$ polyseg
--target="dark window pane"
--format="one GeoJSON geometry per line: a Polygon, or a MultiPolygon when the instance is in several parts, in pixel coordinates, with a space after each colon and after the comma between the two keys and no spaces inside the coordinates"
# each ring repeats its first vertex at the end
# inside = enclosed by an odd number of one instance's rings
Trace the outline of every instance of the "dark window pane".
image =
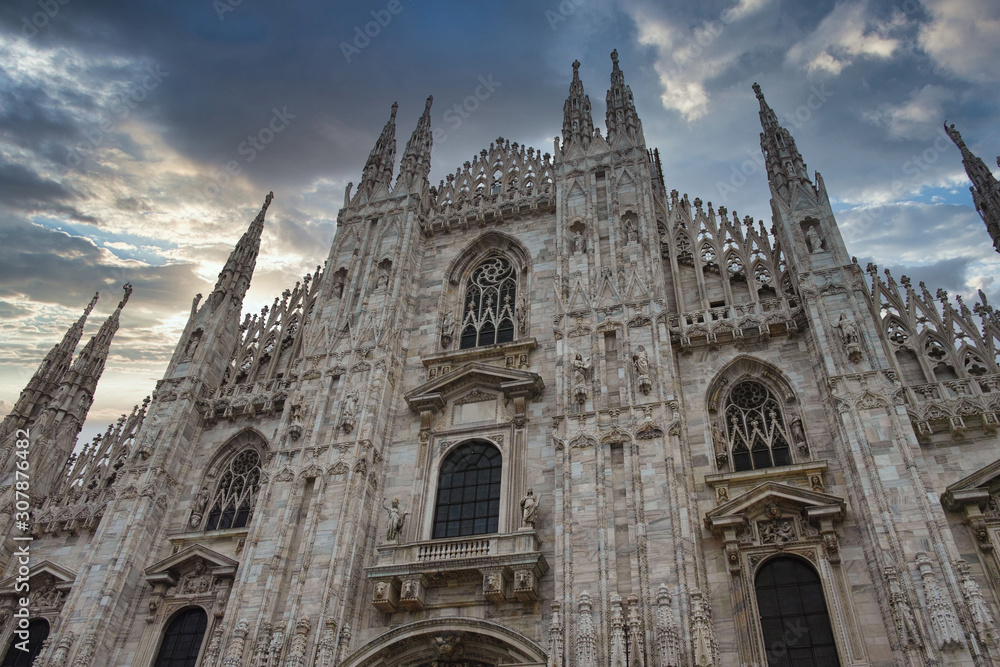
{"type": "Polygon", "coordinates": [[[194,667],[197,661],[207,624],[207,616],[201,608],[190,608],[183,611],[171,621],[166,630],[155,662],[153,667],[194,667]]]}
{"type": "Polygon", "coordinates": [[[482,441],[473,441],[455,448],[442,463],[441,469],[451,471],[440,476],[435,515],[434,537],[475,535],[496,532],[498,524],[502,457],[496,447],[490,443],[482,441]]]}

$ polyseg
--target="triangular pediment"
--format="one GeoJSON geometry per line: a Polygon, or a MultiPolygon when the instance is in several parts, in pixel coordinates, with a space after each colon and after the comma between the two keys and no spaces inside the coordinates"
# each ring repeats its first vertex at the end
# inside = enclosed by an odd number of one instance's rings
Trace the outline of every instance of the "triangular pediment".
{"type": "Polygon", "coordinates": [[[522,396],[532,398],[541,393],[544,383],[538,374],[528,371],[491,365],[480,362],[469,362],[447,373],[425,383],[404,395],[411,409],[417,411],[427,410],[436,411],[442,409],[449,398],[459,393],[475,388],[481,388],[499,390],[507,397],[522,396]]]}
{"type": "Polygon", "coordinates": [[[175,581],[181,572],[192,567],[193,563],[200,560],[206,565],[206,569],[214,575],[230,575],[235,572],[239,562],[200,544],[194,544],[148,567],[144,572],[148,581],[152,581],[161,579],[175,581]]]}
{"type": "Polygon", "coordinates": [[[948,486],[942,496],[942,503],[946,509],[953,511],[969,504],[976,504],[982,507],[989,501],[990,493],[1000,490],[1000,458],[968,476],[948,486]]]}
{"type": "Polygon", "coordinates": [[[846,501],[842,498],[825,493],[771,481],[767,481],[724,503],[706,514],[705,521],[710,528],[717,529],[740,522],[766,512],[771,508],[776,508],[781,511],[799,513],[811,519],[821,515],[839,519],[846,510],[846,501]]]}
{"type": "MultiPolygon", "coordinates": [[[[36,579],[47,575],[52,577],[56,589],[66,591],[71,588],[75,580],[76,573],[53,562],[46,560],[31,566],[28,577],[29,583],[36,579]]],[[[9,595],[15,592],[14,587],[19,575],[15,575],[0,581],[0,595],[9,595]]]]}

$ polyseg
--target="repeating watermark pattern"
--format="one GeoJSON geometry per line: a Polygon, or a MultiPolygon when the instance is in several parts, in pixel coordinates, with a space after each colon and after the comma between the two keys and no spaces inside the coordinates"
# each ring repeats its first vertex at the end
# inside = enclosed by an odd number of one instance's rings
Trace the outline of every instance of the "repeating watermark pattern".
{"type": "Polygon", "coordinates": [[[784,620],[785,630],[781,638],[767,647],[766,655],[770,664],[773,659],[784,659],[787,655],[789,649],[795,647],[801,640],[801,639],[809,634],[809,626],[800,618],[796,618],[793,622],[788,620],[784,620]]]}
{"type": "Polygon", "coordinates": [[[82,165],[86,156],[101,146],[117,125],[128,118],[134,109],[148,97],[149,93],[156,89],[169,75],[158,64],[146,67],[146,74],[136,85],[129,88],[126,92],[115,95],[111,111],[94,126],[82,132],[85,141],[69,149],[63,163],[58,166],[59,176],[82,165]]]}
{"type": "Polygon", "coordinates": [[[242,4],[243,0],[213,0],[212,7],[215,11],[220,21],[225,21],[225,14],[235,11],[236,7],[242,4]]]}
{"type": "MultiPolygon", "coordinates": [[[[494,80],[492,72],[484,76],[480,75],[477,79],[478,84],[472,93],[445,110],[442,117],[452,133],[457,132],[468,118],[479,109],[482,103],[489,99],[503,83],[494,80]]],[[[442,127],[437,127],[432,130],[433,142],[433,151],[448,140],[449,134],[448,130],[442,127]]]]}
{"type": "Polygon", "coordinates": [[[574,14],[579,6],[584,4],[585,0],[562,0],[555,10],[550,9],[545,11],[544,15],[551,29],[555,32],[560,24],[568,20],[570,16],[574,14]]]}
{"type": "MultiPolygon", "coordinates": [[[[260,153],[264,152],[269,144],[274,141],[277,135],[284,131],[296,116],[287,110],[287,106],[283,106],[280,110],[276,107],[272,107],[272,115],[269,121],[256,132],[248,135],[246,140],[237,145],[236,153],[243,157],[246,164],[253,162],[260,153]]],[[[218,196],[224,188],[232,182],[232,177],[242,173],[243,168],[239,161],[234,159],[227,162],[223,168],[216,171],[211,175],[212,182],[206,184],[204,190],[205,196],[218,196]]]]}
{"type": "Polygon", "coordinates": [[[62,6],[69,4],[72,0],[37,0],[37,6],[42,10],[32,14],[30,17],[26,16],[22,16],[22,20],[21,35],[25,38],[32,38],[41,30],[47,27],[50,21],[58,15],[62,6]]]}
{"type": "Polygon", "coordinates": [[[17,429],[15,436],[15,528],[22,533],[12,539],[21,543],[12,555],[18,564],[13,591],[22,595],[17,599],[17,607],[13,615],[16,620],[14,632],[16,639],[13,645],[16,649],[25,652],[29,651],[30,555],[30,543],[33,539],[31,535],[30,474],[29,452],[30,448],[30,432],[26,429],[17,429]]]}
{"type": "Polygon", "coordinates": [[[404,8],[401,0],[389,0],[384,9],[369,11],[374,20],[354,27],[352,41],[341,41],[339,46],[348,64],[366,48],[370,45],[372,40],[378,37],[382,32],[392,21],[393,17],[401,14],[404,8]]]}
{"type": "Polygon", "coordinates": [[[693,62],[701,58],[709,47],[716,42],[724,32],[726,27],[737,20],[738,14],[735,6],[727,8],[720,13],[718,19],[712,20],[705,20],[702,25],[694,30],[691,39],[683,47],[674,49],[671,55],[671,59],[677,73],[682,71],[693,62]]]}

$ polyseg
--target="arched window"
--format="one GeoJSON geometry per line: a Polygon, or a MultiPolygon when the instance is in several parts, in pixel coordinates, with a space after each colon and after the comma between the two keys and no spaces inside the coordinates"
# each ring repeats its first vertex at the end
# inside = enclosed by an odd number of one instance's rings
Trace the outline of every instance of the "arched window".
{"type": "Polygon", "coordinates": [[[433,539],[493,533],[498,531],[502,458],[500,451],[493,444],[483,441],[475,441],[459,446],[446,457],[441,466],[439,480],[433,532],[433,539]]]}
{"type": "Polygon", "coordinates": [[[13,637],[4,659],[0,667],[29,667],[41,651],[42,645],[48,636],[50,628],[48,620],[43,619],[31,619],[28,624],[28,639],[25,652],[14,645],[21,640],[17,635],[13,637]]]}
{"type": "Polygon", "coordinates": [[[244,527],[248,524],[253,512],[260,481],[260,457],[255,449],[247,448],[233,457],[221,476],[213,498],[205,530],[210,531],[244,527]]]}
{"type": "Polygon", "coordinates": [[[758,572],[755,579],[756,595],[768,667],[838,667],[839,663],[829,617],[819,576],[813,568],[800,559],[792,557],[779,557],[765,563],[758,572]]]}
{"type": "Polygon", "coordinates": [[[788,465],[792,463],[789,443],[790,439],[779,404],[769,389],[759,382],[752,380],[742,380],[735,385],[728,396],[725,412],[726,424],[734,471],[740,471],[788,465]]]}
{"type": "Polygon", "coordinates": [[[197,662],[207,625],[207,616],[204,610],[198,607],[192,607],[184,610],[173,619],[168,626],[165,633],[153,667],[194,667],[197,662]]]}
{"type": "Polygon", "coordinates": [[[495,255],[488,258],[473,271],[467,284],[464,302],[464,310],[460,348],[465,349],[507,342],[514,340],[516,297],[516,273],[510,262],[504,257],[495,255]]]}

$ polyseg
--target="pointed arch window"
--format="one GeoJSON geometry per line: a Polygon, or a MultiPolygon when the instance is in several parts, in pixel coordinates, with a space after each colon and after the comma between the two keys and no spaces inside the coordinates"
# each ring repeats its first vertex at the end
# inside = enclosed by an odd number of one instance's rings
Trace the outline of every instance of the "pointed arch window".
{"type": "Polygon", "coordinates": [[[213,498],[206,525],[204,530],[209,531],[246,527],[253,513],[260,482],[261,468],[260,456],[254,448],[248,448],[243,450],[233,457],[221,476],[213,498]]]}
{"type": "Polygon", "coordinates": [[[755,380],[745,379],[734,386],[728,397],[725,410],[726,425],[734,471],[762,469],[791,464],[790,438],[779,403],[770,390],[763,384],[755,380]]]}
{"type": "Polygon", "coordinates": [[[459,446],[447,456],[441,464],[433,530],[433,539],[496,533],[499,529],[500,493],[502,470],[502,455],[498,448],[487,441],[474,441],[459,446]]]}
{"type": "Polygon", "coordinates": [[[473,271],[467,283],[464,301],[464,309],[460,348],[465,349],[514,341],[517,279],[516,272],[508,259],[498,255],[489,257],[473,271]]]}
{"type": "Polygon", "coordinates": [[[153,667],[196,667],[207,625],[207,616],[204,610],[198,607],[191,607],[183,611],[174,618],[168,626],[165,633],[153,667]]]}
{"type": "Polygon", "coordinates": [[[777,557],[765,563],[755,577],[756,596],[768,667],[836,667],[840,665],[820,578],[814,569],[801,559],[793,557],[777,557]]]}
{"type": "Polygon", "coordinates": [[[28,633],[27,651],[15,647],[15,643],[21,639],[15,635],[12,639],[4,659],[0,666],[5,667],[29,667],[41,651],[44,642],[48,637],[50,629],[48,620],[35,618],[29,621],[27,629],[28,633]]]}

